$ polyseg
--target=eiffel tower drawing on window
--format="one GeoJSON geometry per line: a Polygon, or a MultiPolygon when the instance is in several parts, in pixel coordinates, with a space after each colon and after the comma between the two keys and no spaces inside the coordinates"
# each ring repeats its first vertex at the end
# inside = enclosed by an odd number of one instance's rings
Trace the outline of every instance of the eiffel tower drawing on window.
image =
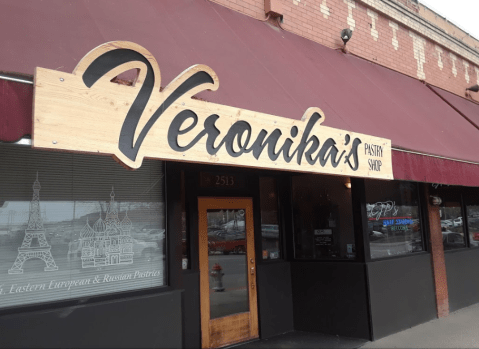
{"type": "Polygon", "coordinates": [[[40,209],[39,193],[41,188],[37,173],[37,177],[33,187],[33,197],[30,203],[29,216],[27,229],[25,231],[25,236],[21,246],[18,249],[18,255],[11,269],[8,270],[8,274],[23,274],[23,265],[27,260],[35,258],[43,260],[46,265],[44,269],[46,271],[54,271],[58,270],[54,260],[50,251],[51,247],[48,243],[45,237],[45,230],[43,226],[43,222],[40,209]],[[32,242],[35,242],[35,238],[38,243],[32,246],[32,242]]]}

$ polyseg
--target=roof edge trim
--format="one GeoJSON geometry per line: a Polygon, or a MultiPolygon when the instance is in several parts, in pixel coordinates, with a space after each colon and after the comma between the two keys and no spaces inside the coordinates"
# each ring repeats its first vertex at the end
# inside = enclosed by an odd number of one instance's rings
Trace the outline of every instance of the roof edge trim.
{"type": "Polygon", "coordinates": [[[0,75],[0,79],[5,80],[17,82],[28,84],[29,84],[33,85],[33,81],[31,80],[24,79],[16,77],[12,77],[1,74],[0,75]]]}
{"type": "Polygon", "coordinates": [[[418,155],[426,156],[440,159],[453,161],[470,164],[477,165],[479,165],[479,162],[476,162],[465,160],[456,159],[437,155],[430,154],[414,151],[393,147],[392,145],[391,150],[418,155]]]}

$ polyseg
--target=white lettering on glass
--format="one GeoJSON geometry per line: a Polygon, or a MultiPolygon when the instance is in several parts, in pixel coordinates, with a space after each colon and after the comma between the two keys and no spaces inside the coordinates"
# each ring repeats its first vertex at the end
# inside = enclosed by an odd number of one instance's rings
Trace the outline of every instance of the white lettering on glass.
{"type": "Polygon", "coordinates": [[[367,214],[368,218],[376,218],[377,221],[381,216],[386,216],[384,215],[389,214],[393,216],[397,216],[398,210],[396,206],[395,201],[387,201],[385,202],[378,202],[374,204],[368,204],[366,205],[367,209],[367,214]]]}
{"type": "Polygon", "coordinates": [[[18,250],[18,254],[11,269],[8,270],[8,274],[23,274],[23,264],[30,259],[40,259],[44,261],[46,265],[43,271],[54,271],[58,270],[54,260],[50,251],[51,247],[48,243],[45,237],[45,231],[41,215],[40,206],[39,192],[41,188],[37,171],[37,176],[33,186],[34,193],[30,206],[28,225],[25,231],[25,236],[21,246],[18,250]],[[32,242],[38,242],[38,246],[32,246],[32,242]]]}

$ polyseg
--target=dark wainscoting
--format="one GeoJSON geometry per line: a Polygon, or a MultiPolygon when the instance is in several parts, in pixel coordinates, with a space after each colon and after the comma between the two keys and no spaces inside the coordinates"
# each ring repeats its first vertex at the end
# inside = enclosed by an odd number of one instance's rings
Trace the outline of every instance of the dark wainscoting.
{"type": "Polygon", "coordinates": [[[437,316],[433,275],[431,264],[431,257],[428,253],[419,255],[372,262],[368,264],[368,271],[370,290],[371,311],[373,331],[373,339],[375,340],[436,318],[437,316]]]}
{"type": "Polygon", "coordinates": [[[472,305],[479,302],[479,269],[478,265],[479,257],[479,249],[470,249],[460,251],[446,252],[445,255],[449,301],[450,312],[472,305]]]}
{"type": "Polygon", "coordinates": [[[276,335],[291,331],[293,331],[293,313],[290,262],[275,262],[273,263],[265,263],[257,265],[258,299],[258,306],[261,338],[269,338],[276,335]]]}
{"type": "Polygon", "coordinates": [[[370,339],[366,276],[365,265],[360,263],[322,262],[292,262],[291,267],[293,298],[294,324],[295,330],[315,332],[359,338],[370,339]]]}
{"type": "Polygon", "coordinates": [[[183,299],[183,338],[184,348],[201,348],[201,333],[200,296],[199,283],[200,276],[198,271],[185,271],[183,274],[183,284],[184,288],[183,299]]]}
{"type": "Polygon", "coordinates": [[[125,299],[82,306],[71,307],[40,312],[34,312],[1,316],[0,321],[1,336],[0,341],[0,347],[11,348],[17,347],[72,348],[176,348],[182,348],[182,333],[181,291],[173,291],[159,294],[125,299]]]}

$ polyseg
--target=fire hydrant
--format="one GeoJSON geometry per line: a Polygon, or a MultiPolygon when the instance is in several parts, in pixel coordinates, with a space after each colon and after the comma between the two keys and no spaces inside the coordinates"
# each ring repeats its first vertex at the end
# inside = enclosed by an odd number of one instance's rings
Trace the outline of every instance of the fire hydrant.
{"type": "Polygon", "coordinates": [[[210,275],[212,278],[214,285],[213,290],[216,292],[222,292],[226,289],[223,286],[222,278],[223,278],[224,273],[222,273],[222,268],[217,262],[213,267],[211,272],[210,275]]]}

